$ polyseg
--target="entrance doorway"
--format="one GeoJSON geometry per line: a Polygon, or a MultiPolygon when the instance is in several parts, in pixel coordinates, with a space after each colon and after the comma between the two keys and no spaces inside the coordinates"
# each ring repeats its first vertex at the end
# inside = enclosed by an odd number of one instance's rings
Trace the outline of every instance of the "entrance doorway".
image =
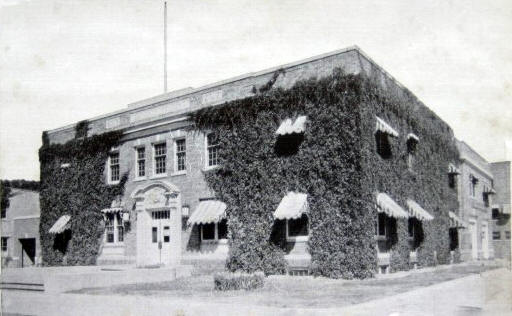
{"type": "Polygon", "coordinates": [[[152,261],[160,263],[159,265],[165,264],[168,260],[170,253],[169,245],[171,237],[171,229],[170,210],[158,210],[156,211],[151,211],[151,241],[150,245],[151,251],[151,256],[155,259],[152,261]]]}
{"type": "Polygon", "coordinates": [[[488,229],[488,224],[486,223],[482,223],[481,239],[483,255],[484,259],[488,259],[489,257],[489,248],[488,229]]]}
{"type": "Polygon", "coordinates": [[[472,220],[470,220],[469,223],[469,228],[471,239],[471,249],[472,259],[476,260],[477,258],[478,260],[478,243],[477,226],[476,221],[472,220]]]}
{"type": "Polygon", "coordinates": [[[36,239],[34,238],[26,238],[22,239],[19,239],[20,242],[22,247],[21,248],[21,266],[23,267],[34,266],[35,262],[36,248],[36,239]]]}

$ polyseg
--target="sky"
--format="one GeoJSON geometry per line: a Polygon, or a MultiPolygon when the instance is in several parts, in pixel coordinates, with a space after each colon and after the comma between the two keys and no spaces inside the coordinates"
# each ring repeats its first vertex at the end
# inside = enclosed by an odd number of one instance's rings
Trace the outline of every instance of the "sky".
{"type": "MultiPolygon", "coordinates": [[[[195,87],[351,46],[356,45],[412,92],[452,127],[456,137],[466,142],[489,161],[512,160],[512,4],[509,0],[377,1],[262,1],[169,0],[168,5],[168,91],[188,87],[195,87]]],[[[42,132],[124,108],[130,103],[163,93],[163,0],[60,1],[56,0],[0,0],[0,179],[39,179],[38,151],[42,132]]]]}

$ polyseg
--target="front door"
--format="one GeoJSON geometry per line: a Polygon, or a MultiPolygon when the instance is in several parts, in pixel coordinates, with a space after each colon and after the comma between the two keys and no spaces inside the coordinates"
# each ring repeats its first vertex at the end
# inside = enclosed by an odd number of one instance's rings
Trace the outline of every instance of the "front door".
{"type": "Polygon", "coordinates": [[[482,248],[484,260],[489,258],[489,248],[488,231],[488,227],[487,223],[482,223],[482,227],[481,238],[482,248]]]}
{"type": "Polygon", "coordinates": [[[22,268],[23,267],[32,266],[35,264],[36,244],[36,239],[34,238],[26,238],[22,239],[19,239],[20,242],[22,246],[21,261],[22,268]]]}
{"type": "Polygon", "coordinates": [[[150,245],[151,251],[151,255],[154,259],[153,262],[157,262],[161,265],[169,262],[170,250],[169,244],[171,241],[171,227],[170,210],[156,210],[151,212],[151,241],[150,245]]]}

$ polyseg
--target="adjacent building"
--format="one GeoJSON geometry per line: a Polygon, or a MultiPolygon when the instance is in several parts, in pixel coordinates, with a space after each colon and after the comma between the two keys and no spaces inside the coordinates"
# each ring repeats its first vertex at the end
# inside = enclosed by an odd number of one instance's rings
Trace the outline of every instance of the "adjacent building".
{"type": "Polygon", "coordinates": [[[457,144],[460,154],[461,163],[459,167],[460,173],[458,185],[460,211],[458,215],[465,221],[465,229],[460,230],[460,245],[461,257],[463,261],[485,259],[489,259],[494,257],[493,243],[491,239],[491,235],[493,224],[491,217],[491,207],[494,195],[496,192],[494,188],[494,178],[491,166],[484,158],[463,141],[458,141],[457,144]]]}
{"type": "Polygon", "coordinates": [[[511,260],[511,249],[512,245],[511,238],[511,224],[510,217],[512,205],[512,176],[511,161],[503,161],[501,162],[495,162],[491,163],[491,168],[494,178],[494,182],[496,194],[493,197],[491,208],[491,217],[492,241],[494,252],[496,258],[511,260]]]}
{"type": "Polygon", "coordinates": [[[9,198],[9,206],[1,215],[1,240],[2,262],[2,267],[22,267],[33,266],[40,263],[41,252],[40,248],[39,233],[40,208],[39,203],[39,193],[33,191],[15,188],[12,188],[9,198]]]}
{"type": "MultiPolygon", "coordinates": [[[[458,143],[464,160],[458,187],[454,187],[449,176],[458,163],[458,156],[451,128],[432,112],[358,48],[354,47],[230,79],[195,89],[187,88],[130,104],[127,108],[87,120],[89,136],[122,129],[121,144],[110,151],[103,175],[107,184],[118,184],[126,173],[125,194],[102,208],[105,229],[97,263],[136,263],[143,266],[177,263],[184,258],[227,259],[229,243],[234,253],[249,258],[252,250],[242,249],[241,244],[271,241],[269,229],[268,238],[253,237],[267,230],[266,223],[260,230],[244,225],[239,215],[248,211],[274,226],[272,235],[283,250],[289,265],[305,271],[312,264],[327,275],[347,275],[346,262],[360,255],[379,271],[397,270],[448,262],[450,250],[457,250],[457,244],[450,241],[450,231],[459,227],[457,192],[461,192],[459,215],[472,225],[469,234],[462,233],[463,256],[470,258],[488,258],[494,256],[488,235],[491,228],[489,196],[492,192],[492,173],[465,143],[458,143]],[[346,95],[360,88],[370,96],[358,105],[344,107],[333,104],[325,108],[335,114],[325,117],[313,107],[297,106],[294,111],[272,104],[276,109],[254,116],[264,127],[239,129],[236,135],[229,129],[224,137],[254,137],[260,133],[266,140],[254,141],[255,146],[221,162],[222,142],[217,126],[200,130],[190,115],[202,109],[218,108],[246,98],[265,99],[257,93],[279,88],[286,92],[300,82],[314,78],[333,78],[331,83],[317,82],[327,87],[337,85],[336,69],[341,69],[347,78],[346,95]],[[273,179],[273,186],[257,187],[245,178],[231,183],[244,186],[221,193],[208,184],[205,175],[223,170],[224,162],[234,168],[238,158],[252,161],[247,176],[265,161],[268,170],[278,170],[266,176],[273,179]],[[393,95],[403,103],[372,99],[367,86],[349,83],[358,76],[370,78],[383,90],[393,95]],[[327,257],[317,249],[332,242],[330,257],[340,263],[337,267],[327,267],[327,257]],[[317,157],[313,148],[321,144],[333,150],[327,156],[317,157]],[[237,193],[253,199],[243,205],[238,205],[237,193]],[[313,183],[327,180],[330,185],[321,189],[313,183]],[[320,231],[329,231],[330,242],[321,235],[320,231]],[[321,158],[326,164],[305,164],[321,158]],[[315,222],[326,216],[335,219],[315,222]],[[330,121],[339,125],[327,129],[330,121]],[[275,115],[270,120],[260,115],[275,115]],[[230,224],[243,226],[235,230],[230,224]],[[341,138],[348,143],[337,143],[341,138]]],[[[50,144],[63,144],[77,137],[74,124],[46,132],[50,144]]],[[[71,215],[62,215],[48,233],[60,234],[73,228],[71,215]]],[[[63,174],[70,165],[62,164],[63,174]]]]}

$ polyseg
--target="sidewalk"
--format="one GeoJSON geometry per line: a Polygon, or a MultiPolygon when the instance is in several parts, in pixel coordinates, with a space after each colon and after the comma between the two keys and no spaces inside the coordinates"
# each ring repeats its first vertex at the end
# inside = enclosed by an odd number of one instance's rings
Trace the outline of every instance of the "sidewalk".
{"type": "Polygon", "coordinates": [[[247,305],[239,306],[233,306],[229,304],[205,303],[198,300],[158,297],[69,294],[52,294],[9,291],[2,292],[2,311],[27,315],[153,315],[161,314],[170,315],[356,315],[512,315],[512,273],[505,269],[498,269],[478,275],[472,275],[462,278],[418,289],[408,292],[356,305],[339,308],[317,309],[296,309],[247,305]]]}

